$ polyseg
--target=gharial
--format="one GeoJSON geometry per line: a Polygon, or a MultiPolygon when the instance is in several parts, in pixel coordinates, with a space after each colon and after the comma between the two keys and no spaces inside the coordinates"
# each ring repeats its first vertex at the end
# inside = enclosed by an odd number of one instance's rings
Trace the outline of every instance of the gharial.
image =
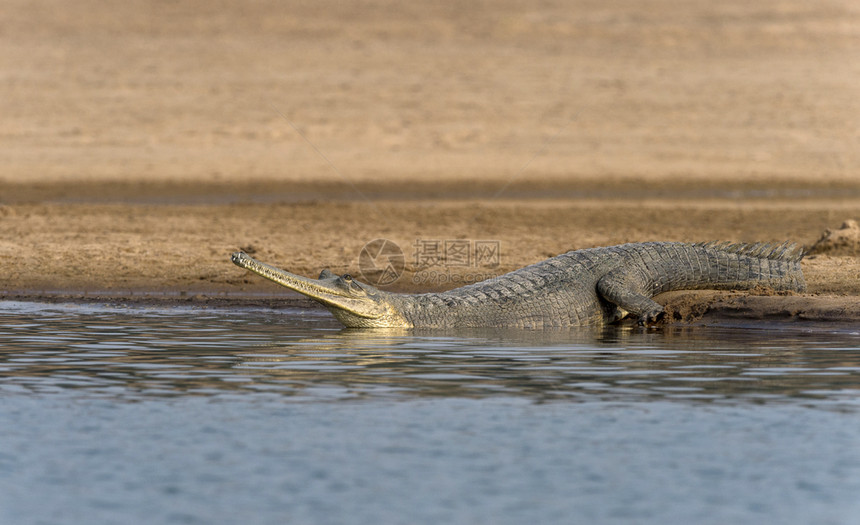
{"type": "Polygon", "coordinates": [[[338,276],[326,269],[315,279],[299,276],[257,261],[242,252],[233,253],[232,260],[235,264],[309,297],[324,305],[347,327],[464,327],[559,328],[612,323],[630,314],[637,316],[641,324],[660,320],[665,309],[650,298],[665,291],[689,289],[747,290],[760,286],[779,291],[805,291],[805,283],[800,266],[804,251],[795,243],[767,244],[649,242],[571,251],[497,277],[440,293],[406,294],[387,292],[357,281],[348,275],[338,276]]]}

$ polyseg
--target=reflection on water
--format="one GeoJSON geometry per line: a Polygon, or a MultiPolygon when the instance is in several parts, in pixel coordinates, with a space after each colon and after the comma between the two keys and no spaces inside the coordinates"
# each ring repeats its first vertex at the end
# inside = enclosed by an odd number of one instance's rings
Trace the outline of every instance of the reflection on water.
{"type": "Polygon", "coordinates": [[[699,402],[732,401],[772,402],[801,399],[808,403],[856,400],[860,389],[860,334],[857,330],[739,329],[692,327],[650,331],[627,327],[595,331],[504,331],[496,330],[385,332],[341,329],[329,316],[312,311],[229,310],[128,308],[0,302],[0,392],[71,393],[122,399],[184,395],[209,396],[243,392],[306,401],[363,398],[464,397],[521,397],[537,401],[558,399],[589,400],[680,399],[699,402]]]}
{"type": "Polygon", "coordinates": [[[246,523],[376,523],[445,524],[597,523],[796,524],[857,522],[860,469],[857,416],[860,397],[860,335],[851,329],[780,330],[695,328],[646,331],[628,327],[599,331],[360,332],[341,329],[327,313],[300,310],[202,309],[0,303],[0,523],[246,523]]]}

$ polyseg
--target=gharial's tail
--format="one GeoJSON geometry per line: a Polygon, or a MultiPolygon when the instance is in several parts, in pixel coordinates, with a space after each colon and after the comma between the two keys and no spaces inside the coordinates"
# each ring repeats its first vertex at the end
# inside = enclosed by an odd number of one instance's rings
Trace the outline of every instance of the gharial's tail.
{"type": "Polygon", "coordinates": [[[715,249],[731,253],[735,253],[748,256],[761,258],[794,262],[799,262],[805,254],[802,246],[792,241],[786,241],[780,244],[768,243],[734,243],[723,241],[711,241],[692,244],[695,246],[715,249]]]}
{"type": "Polygon", "coordinates": [[[804,251],[796,244],[789,242],[778,244],[739,244],[724,242],[687,243],[670,242],[666,243],[645,243],[630,250],[628,244],[616,248],[626,252],[635,264],[623,265],[605,274],[597,283],[597,289],[602,297],[626,311],[639,316],[642,322],[649,322],[662,315],[663,307],[649,298],[663,292],[690,289],[746,290],[763,287],[779,291],[804,291],[806,287],[800,266],[804,251]]]}
{"type": "Polygon", "coordinates": [[[777,291],[806,291],[806,285],[801,269],[800,262],[804,255],[803,246],[789,241],[780,244],[764,243],[747,244],[714,241],[694,244],[694,249],[704,256],[708,264],[708,270],[701,287],[710,288],[741,289],[750,289],[759,286],[764,286],[777,291]]]}

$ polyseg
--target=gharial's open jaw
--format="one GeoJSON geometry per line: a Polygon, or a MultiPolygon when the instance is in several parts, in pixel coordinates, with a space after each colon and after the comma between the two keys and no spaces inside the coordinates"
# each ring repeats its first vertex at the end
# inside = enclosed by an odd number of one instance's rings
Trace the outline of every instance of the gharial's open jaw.
{"type": "Polygon", "coordinates": [[[335,283],[341,278],[335,276],[318,279],[312,279],[293,274],[253,259],[243,252],[232,253],[231,259],[234,264],[290,289],[307,296],[327,306],[345,310],[357,316],[368,318],[378,317],[384,313],[375,300],[369,297],[350,296],[346,291],[338,288],[335,283]]]}

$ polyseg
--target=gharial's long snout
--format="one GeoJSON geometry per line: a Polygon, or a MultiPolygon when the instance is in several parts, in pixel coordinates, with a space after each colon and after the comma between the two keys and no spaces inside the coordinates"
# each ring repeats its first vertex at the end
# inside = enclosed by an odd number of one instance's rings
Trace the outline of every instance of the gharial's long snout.
{"type": "Polygon", "coordinates": [[[270,265],[263,263],[252,258],[243,252],[234,252],[231,257],[232,262],[238,266],[253,272],[263,277],[286,287],[314,298],[316,293],[329,293],[332,292],[320,284],[318,280],[311,279],[287,272],[270,265]]]}
{"type": "Polygon", "coordinates": [[[290,289],[329,305],[341,307],[343,300],[352,299],[335,285],[336,277],[325,279],[311,279],[291,273],[253,259],[244,252],[237,252],[232,254],[231,259],[233,263],[290,289]]]}
{"type": "Polygon", "coordinates": [[[306,278],[277,268],[254,259],[243,252],[232,253],[231,259],[234,264],[315,300],[327,307],[348,326],[362,326],[376,324],[369,321],[389,315],[389,310],[374,294],[377,290],[352,280],[349,276],[337,276],[325,270],[318,279],[306,278]],[[354,319],[350,320],[351,316],[366,320],[354,319]]]}

